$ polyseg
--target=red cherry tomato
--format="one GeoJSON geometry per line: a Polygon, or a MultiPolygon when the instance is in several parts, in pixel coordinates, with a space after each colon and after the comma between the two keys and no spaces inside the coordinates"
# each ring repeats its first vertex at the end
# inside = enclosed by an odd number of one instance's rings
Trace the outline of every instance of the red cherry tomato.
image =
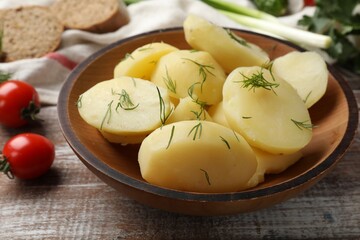
{"type": "Polygon", "coordinates": [[[315,0],[304,0],[304,5],[307,6],[315,6],[315,0]]]}
{"type": "Polygon", "coordinates": [[[14,136],[5,143],[2,154],[2,161],[0,158],[0,170],[6,174],[11,177],[12,175],[20,179],[33,179],[38,177],[42,175],[48,171],[52,164],[54,160],[55,156],[55,150],[54,146],[52,142],[46,138],[40,135],[31,133],[25,133],[14,136]]]}
{"type": "Polygon", "coordinates": [[[0,124],[9,127],[20,127],[26,124],[30,121],[36,119],[35,115],[40,111],[40,105],[39,96],[37,92],[34,87],[27,83],[22,81],[16,80],[9,80],[0,84],[0,124]]]}

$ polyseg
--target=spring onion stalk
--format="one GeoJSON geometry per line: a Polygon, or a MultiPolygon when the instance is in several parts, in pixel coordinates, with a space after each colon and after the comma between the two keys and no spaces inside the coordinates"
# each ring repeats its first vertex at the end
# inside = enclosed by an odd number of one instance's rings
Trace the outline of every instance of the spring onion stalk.
{"type": "Polygon", "coordinates": [[[256,10],[258,9],[253,9],[236,4],[230,2],[219,0],[200,0],[203,2],[215,8],[215,9],[222,10],[239,14],[251,17],[258,19],[261,19],[273,22],[275,22],[279,23],[278,19],[272,15],[269,14],[262,11],[256,10]]]}
{"type": "Polygon", "coordinates": [[[320,48],[324,49],[329,48],[332,43],[332,39],[328,36],[322,35],[295,28],[272,22],[259,19],[256,19],[252,17],[246,16],[223,10],[218,10],[222,13],[237,22],[245,26],[258,29],[269,32],[284,38],[292,42],[302,45],[320,48]]]}

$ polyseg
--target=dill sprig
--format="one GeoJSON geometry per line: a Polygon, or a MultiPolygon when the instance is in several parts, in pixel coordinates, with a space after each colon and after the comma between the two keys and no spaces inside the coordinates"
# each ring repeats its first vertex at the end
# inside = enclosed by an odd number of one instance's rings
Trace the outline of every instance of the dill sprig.
{"type": "Polygon", "coordinates": [[[310,91],[307,95],[305,99],[303,101],[305,104],[307,102],[310,95],[311,95],[312,91],[310,91]]]}
{"type": "Polygon", "coordinates": [[[246,47],[250,47],[247,41],[236,35],[231,31],[228,29],[226,30],[231,39],[235,40],[235,41],[241,45],[246,47]]]}
{"type": "Polygon", "coordinates": [[[83,95],[81,94],[78,99],[76,103],[77,108],[81,108],[82,106],[82,99],[83,95]]]}
{"type": "Polygon", "coordinates": [[[126,53],[124,57],[121,61],[124,61],[128,59],[128,58],[132,58],[130,59],[134,60],[134,58],[130,53],[126,53]]]}
{"type": "Polygon", "coordinates": [[[119,95],[119,97],[117,105],[115,109],[117,112],[119,107],[120,107],[125,110],[133,110],[139,106],[139,104],[135,105],[131,100],[129,94],[125,91],[127,90],[122,89],[121,93],[114,93],[112,89],[112,93],[118,95],[119,95]]]}
{"type": "Polygon", "coordinates": [[[207,78],[208,74],[215,76],[209,69],[215,69],[213,66],[209,65],[205,65],[197,62],[191,59],[186,58],[182,58],[195,64],[199,67],[199,75],[200,75],[202,79],[201,84],[201,91],[202,93],[203,85],[207,78]]]}
{"type": "Polygon", "coordinates": [[[311,129],[315,127],[316,126],[312,124],[311,125],[310,120],[300,121],[296,121],[298,120],[291,119],[291,120],[296,126],[297,127],[301,130],[306,129],[311,129]]]}
{"type": "MultiPolygon", "coordinates": [[[[229,143],[226,139],[221,136],[219,136],[221,139],[226,145],[229,150],[231,148],[229,143]]],[[[235,134],[235,136],[236,136],[236,135],[235,134]]]]}
{"type": "Polygon", "coordinates": [[[273,83],[266,80],[263,75],[264,74],[262,70],[255,73],[254,73],[249,77],[240,72],[241,75],[243,76],[244,80],[240,81],[234,81],[236,82],[240,82],[242,83],[242,87],[246,88],[250,88],[248,89],[251,90],[255,91],[256,88],[261,88],[272,91],[276,94],[276,93],[274,90],[275,87],[276,89],[279,85],[279,83],[273,83]]]}
{"type": "Polygon", "coordinates": [[[158,87],[156,87],[159,99],[160,111],[160,119],[163,127],[163,124],[164,126],[167,120],[171,114],[173,109],[170,110],[169,113],[166,113],[166,106],[164,100],[161,95],[161,93],[158,87]]]}
{"type": "Polygon", "coordinates": [[[173,138],[175,129],[175,125],[173,125],[172,128],[170,137],[167,145],[166,149],[168,149],[170,145],[173,138]]]}
{"type": "Polygon", "coordinates": [[[111,117],[111,112],[112,114],[111,110],[112,104],[114,100],[113,100],[106,106],[108,106],[107,110],[103,118],[100,126],[100,130],[104,129],[103,128],[103,126],[105,122],[106,121],[107,125],[110,121],[111,117]],[[107,121],[105,120],[107,119],[107,121]]]}
{"type": "Polygon", "coordinates": [[[210,187],[211,184],[209,175],[207,171],[203,169],[200,169],[204,174],[208,184],[210,187]]]}
{"type": "Polygon", "coordinates": [[[193,102],[199,105],[200,110],[198,111],[191,110],[191,111],[195,116],[197,121],[198,120],[205,120],[206,118],[205,105],[193,100],[193,102]]]}
{"type": "Polygon", "coordinates": [[[176,94],[176,81],[173,80],[170,76],[168,72],[168,70],[166,66],[165,65],[166,73],[166,77],[163,77],[163,80],[166,86],[169,90],[170,91],[176,94]]]}
{"type": "Polygon", "coordinates": [[[189,137],[193,132],[193,140],[197,139],[196,138],[200,139],[202,132],[202,123],[200,122],[194,126],[190,131],[188,135],[189,137]]]}

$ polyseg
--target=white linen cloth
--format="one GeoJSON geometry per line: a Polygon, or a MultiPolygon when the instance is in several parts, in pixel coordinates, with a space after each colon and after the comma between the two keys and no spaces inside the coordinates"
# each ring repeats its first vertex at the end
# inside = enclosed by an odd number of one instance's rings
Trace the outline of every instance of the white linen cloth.
{"type": "MultiPolygon", "coordinates": [[[[220,13],[213,8],[197,0],[148,0],[139,3],[133,4],[128,7],[128,11],[130,16],[130,22],[116,31],[111,33],[99,34],[76,30],[67,30],[63,32],[61,46],[54,54],[35,59],[26,59],[8,63],[0,63],[0,70],[6,72],[12,73],[12,78],[22,80],[28,82],[34,86],[39,93],[42,104],[53,105],[57,105],[58,95],[62,85],[74,66],[88,57],[93,53],[105,46],[121,39],[149,31],[166,28],[182,26],[183,22],[188,14],[195,14],[203,17],[218,25],[241,29],[246,29],[220,13]]],[[[49,5],[55,0],[0,0],[0,9],[28,5],[49,5]]],[[[298,19],[304,14],[312,15],[314,8],[301,8],[300,11],[292,15],[279,18],[283,23],[295,27],[298,19]]],[[[233,2],[250,7],[254,6],[248,0],[233,0],[233,2]]],[[[293,0],[298,2],[302,0],[293,0]]]]}

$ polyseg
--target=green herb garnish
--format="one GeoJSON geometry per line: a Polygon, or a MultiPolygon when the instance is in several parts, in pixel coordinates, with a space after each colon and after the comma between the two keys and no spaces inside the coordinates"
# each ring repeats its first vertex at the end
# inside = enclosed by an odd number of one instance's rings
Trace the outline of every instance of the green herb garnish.
{"type": "Polygon", "coordinates": [[[129,94],[125,91],[127,90],[122,89],[121,93],[116,93],[114,94],[119,95],[119,97],[117,105],[115,109],[117,112],[118,110],[119,106],[120,107],[124,110],[133,110],[139,106],[139,104],[135,105],[131,100],[129,94]]]}
{"type": "Polygon", "coordinates": [[[249,45],[247,41],[236,35],[231,31],[228,29],[226,29],[227,32],[231,39],[235,40],[238,43],[243,46],[248,47],[249,47],[249,45]]]}
{"type": "Polygon", "coordinates": [[[166,106],[164,100],[161,95],[160,91],[158,87],[156,87],[159,99],[160,111],[160,119],[163,127],[163,124],[164,126],[167,120],[171,114],[172,113],[172,109],[171,109],[168,114],[166,111],[166,106]]]}
{"type": "Polygon", "coordinates": [[[166,66],[165,65],[166,73],[166,77],[163,77],[163,80],[166,86],[169,90],[170,91],[174,93],[176,93],[176,81],[173,80],[170,76],[168,72],[168,70],[166,66]]]}
{"type": "Polygon", "coordinates": [[[297,121],[293,119],[290,120],[301,130],[306,129],[311,129],[315,127],[313,124],[309,123],[311,121],[307,120],[304,121],[300,122],[302,121],[297,121]]]}
{"type": "Polygon", "coordinates": [[[211,185],[210,179],[208,173],[208,172],[203,169],[199,169],[204,173],[206,179],[209,186],[211,185]]]}
{"type": "Polygon", "coordinates": [[[202,124],[200,121],[198,124],[193,127],[190,131],[188,135],[189,137],[193,132],[193,140],[197,139],[196,138],[200,139],[202,132],[202,124]]]}
{"type": "Polygon", "coordinates": [[[221,136],[219,136],[221,139],[226,145],[228,149],[230,149],[230,145],[226,139],[221,136]]]}
{"type": "Polygon", "coordinates": [[[100,126],[100,130],[102,130],[103,126],[103,125],[105,122],[106,121],[107,125],[110,121],[111,117],[111,109],[113,101],[113,99],[107,106],[107,110],[103,118],[100,126]],[[107,119],[107,121],[105,120],[107,119]]]}
{"type": "Polygon", "coordinates": [[[174,124],[172,127],[171,134],[169,139],[168,144],[166,148],[167,149],[168,149],[170,145],[173,138],[174,133],[175,129],[175,128],[174,124]]]}
{"type": "Polygon", "coordinates": [[[254,73],[249,77],[240,72],[241,75],[243,76],[244,80],[240,81],[234,81],[237,83],[242,83],[242,86],[240,87],[249,88],[249,90],[251,90],[255,91],[256,88],[262,88],[264,89],[273,91],[276,95],[276,93],[274,90],[274,88],[278,87],[280,85],[277,83],[273,83],[266,80],[263,75],[263,71],[262,70],[255,73],[254,73]]]}
{"type": "Polygon", "coordinates": [[[203,85],[207,78],[208,74],[215,76],[209,69],[216,69],[213,66],[201,64],[191,59],[186,58],[182,58],[195,64],[199,67],[199,75],[200,75],[202,79],[201,84],[201,91],[202,93],[203,85]]]}

